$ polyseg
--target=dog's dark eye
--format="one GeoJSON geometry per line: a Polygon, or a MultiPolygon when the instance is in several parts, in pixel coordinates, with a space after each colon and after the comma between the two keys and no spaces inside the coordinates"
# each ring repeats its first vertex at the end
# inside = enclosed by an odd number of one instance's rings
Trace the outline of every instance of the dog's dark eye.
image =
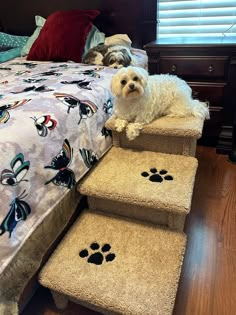
{"type": "Polygon", "coordinates": [[[114,60],[112,58],[109,62],[110,65],[114,63],[114,60]]]}
{"type": "Polygon", "coordinates": [[[138,77],[136,75],[133,79],[133,81],[138,81],[138,77]]]}
{"type": "Polygon", "coordinates": [[[122,64],[123,61],[122,60],[118,60],[118,63],[121,64],[122,64]]]}
{"type": "Polygon", "coordinates": [[[128,82],[126,80],[122,80],[121,83],[123,85],[124,85],[128,82]]]}

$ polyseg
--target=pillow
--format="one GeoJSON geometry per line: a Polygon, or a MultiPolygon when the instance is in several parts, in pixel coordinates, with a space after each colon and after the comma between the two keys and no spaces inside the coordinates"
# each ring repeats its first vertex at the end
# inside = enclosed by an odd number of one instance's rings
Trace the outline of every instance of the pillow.
{"type": "Polygon", "coordinates": [[[85,45],[84,50],[83,56],[86,55],[86,54],[89,49],[94,47],[100,44],[104,44],[105,39],[105,35],[104,33],[99,31],[97,27],[94,25],[93,25],[90,32],[89,33],[87,37],[85,45]]]}
{"type": "Polygon", "coordinates": [[[0,63],[2,63],[8,61],[17,57],[20,57],[21,52],[22,48],[23,47],[17,47],[15,48],[9,49],[6,51],[1,51],[0,54],[0,63]]]}
{"type": "Polygon", "coordinates": [[[35,22],[37,27],[36,28],[34,32],[30,37],[25,45],[22,49],[21,54],[21,56],[26,56],[29,52],[33,44],[38,37],[42,28],[44,25],[46,21],[46,19],[40,16],[35,16],[35,22]]]}
{"type": "Polygon", "coordinates": [[[69,11],[58,11],[50,15],[47,19],[38,37],[32,46],[27,57],[27,60],[54,61],[70,61],[81,62],[86,39],[92,27],[93,20],[101,13],[96,10],[71,10],[69,11]]]}
{"type": "MultiPolygon", "coordinates": [[[[99,31],[97,27],[93,24],[92,27],[87,37],[84,49],[84,55],[86,54],[89,49],[98,45],[99,44],[103,44],[105,40],[105,35],[104,33],[99,31]]],[[[29,38],[27,42],[24,47],[23,47],[21,52],[21,56],[27,56],[34,42],[38,37],[40,33],[42,28],[44,25],[46,21],[46,19],[40,16],[35,16],[35,22],[37,27],[36,28],[34,32],[29,38]]]]}
{"type": "Polygon", "coordinates": [[[130,39],[127,34],[117,34],[109,37],[106,37],[105,41],[105,45],[117,45],[126,46],[127,48],[131,48],[132,41],[130,39]]]}
{"type": "Polygon", "coordinates": [[[7,47],[5,48],[23,47],[27,41],[29,37],[27,36],[23,36],[11,35],[6,33],[0,32],[0,46],[3,48],[7,47]]]}
{"type": "Polygon", "coordinates": [[[7,51],[13,47],[10,47],[0,46],[0,53],[3,52],[7,51]]]}

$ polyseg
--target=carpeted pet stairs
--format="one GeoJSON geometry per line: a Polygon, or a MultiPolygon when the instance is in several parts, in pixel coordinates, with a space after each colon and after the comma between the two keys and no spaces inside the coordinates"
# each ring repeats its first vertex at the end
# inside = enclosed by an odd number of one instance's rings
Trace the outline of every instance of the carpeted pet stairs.
{"type": "Polygon", "coordinates": [[[40,275],[41,284],[55,291],[59,294],[54,293],[60,302],[60,294],[63,293],[62,301],[66,307],[66,298],[106,314],[127,314],[132,315],[171,314],[174,302],[185,246],[186,235],[133,220],[128,220],[115,216],[109,216],[102,213],[87,210],[82,215],[68,234],[40,275]]]}
{"type": "MultiPolygon", "coordinates": [[[[191,208],[191,202],[197,165],[197,160],[193,157],[195,153],[196,141],[201,135],[203,125],[203,121],[195,118],[180,119],[168,118],[161,118],[148,125],[135,141],[128,142],[123,133],[118,135],[114,132],[113,147],[91,171],[78,186],[79,191],[83,194],[88,196],[89,209],[84,211],[47,263],[40,274],[39,281],[44,286],[50,288],[56,304],[60,308],[66,307],[68,300],[78,303],[105,314],[142,315],[172,315],[186,242],[186,237],[183,231],[185,219],[191,208]]],[[[111,119],[106,125],[113,130],[114,123],[111,119]]]]}
{"type": "Polygon", "coordinates": [[[106,128],[111,129],[113,137],[113,145],[119,147],[141,150],[147,150],[155,152],[160,152],[172,154],[195,156],[197,139],[201,138],[204,120],[192,116],[184,118],[171,118],[165,116],[155,120],[151,123],[146,125],[141,131],[140,136],[131,141],[128,140],[124,132],[118,133],[115,129],[115,120],[111,117],[106,124],[106,128]]]}
{"type": "Polygon", "coordinates": [[[195,175],[197,166],[197,161],[194,157],[181,156],[145,151],[137,151],[126,149],[113,147],[103,159],[78,186],[81,193],[88,196],[89,208],[93,210],[105,211],[116,214],[157,224],[164,224],[174,229],[183,230],[185,218],[190,210],[191,201],[195,175]]]}

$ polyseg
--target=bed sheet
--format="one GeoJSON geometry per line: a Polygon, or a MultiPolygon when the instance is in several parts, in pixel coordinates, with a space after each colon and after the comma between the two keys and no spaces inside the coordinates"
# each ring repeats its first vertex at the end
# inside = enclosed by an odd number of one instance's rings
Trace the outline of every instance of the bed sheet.
{"type": "Polygon", "coordinates": [[[28,62],[23,58],[17,58],[1,65],[0,70],[0,208],[0,275],[23,245],[27,239],[37,227],[74,186],[79,179],[96,163],[111,146],[111,134],[104,126],[107,119],[111,116],[113,100],[110,90],[110,80],[116,70],[107,68],[91,66],[70,62],[66,63],[40,62],[28,62]]]}

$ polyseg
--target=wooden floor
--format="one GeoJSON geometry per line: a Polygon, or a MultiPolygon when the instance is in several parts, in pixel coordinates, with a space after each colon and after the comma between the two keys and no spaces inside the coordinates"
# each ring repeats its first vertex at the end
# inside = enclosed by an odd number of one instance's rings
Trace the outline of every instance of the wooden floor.
{"type": "MultiPolygon", "coordinates": [[[[185,227],[185,231],[188,236],[188,242],[173,315],[236,315],[236,166],[227,161],[227,156],[221,155],[216,155],[214,148],[197,147],[197,157],[199,161],[199,165],[194,192],[191,212],[188,216],[185,227]]],[[[23,313],[23,315],[97,315],[99,314],[71,303],[65,311],[57,311],[48,290],[40,288],[23,313]]]]}

